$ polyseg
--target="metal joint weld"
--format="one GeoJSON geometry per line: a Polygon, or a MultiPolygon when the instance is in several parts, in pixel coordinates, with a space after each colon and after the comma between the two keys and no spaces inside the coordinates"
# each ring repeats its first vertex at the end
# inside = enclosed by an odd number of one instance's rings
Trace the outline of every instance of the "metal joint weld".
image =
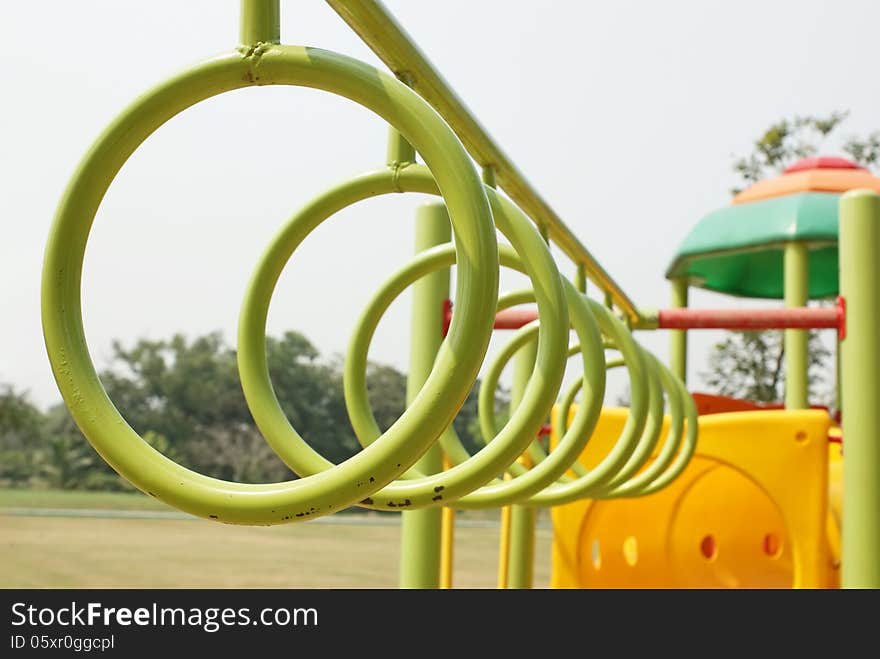
{"type": "Polygon", "coordinates": [[[254,44],[238,46],[237,50],[242,57],[248,64],[248,71],[244,78],[248,81],[255,84],[259,84],[260,77],[257,70],[262,55],[270,49],[274,44],[267,42],[258,42],[254,44]]]}
{"type": "Polygon", "coordinates": [[[392,174],[392,186],[395,192],[401,193],[405,192],[400,182],[400,175],[403,170],[414,163],[407,161],[402,162],[396,161],[389,164],[392,174]]]}

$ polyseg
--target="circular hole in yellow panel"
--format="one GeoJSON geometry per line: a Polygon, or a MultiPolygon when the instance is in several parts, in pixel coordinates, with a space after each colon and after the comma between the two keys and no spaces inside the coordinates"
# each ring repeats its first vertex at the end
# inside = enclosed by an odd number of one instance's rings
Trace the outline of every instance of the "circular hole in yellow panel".
{"type": "Polygon", "coordinates": [[[712,560],[717,556],[718,547],[717,549],[717,543],[714,536],[710,534],[703,537],[700,543],[700,552],[705,559],[712,560]]]}
{"type": "Polygon", "coordinates": [[[601,550],[600,543],[599,539],[594,539],[591,545],[591,561],[594,569],[598,571],[601,567],[601,550]]]}
{"type": "Polygon", "coordinates": [[[638,546],[637,539],[633,536],[629,536],[624,540],[622,548],[625,562],[630,566],[635,566],[638,561],[638,546]]]}
{"type": "Polygon", "coordinates": [[[795,440],[799,443],[803,443],[807,441],[808,437],[808,436],[807,432],[803,431],[797,431],[795,435],[795,440]]]}
{"type": "Polygon", "coordinates": [[[778,534],[770,532],[764,536],[762,546],[764,553],[771,558],[778,558],[782,552],[782,543],[778,534]]]}

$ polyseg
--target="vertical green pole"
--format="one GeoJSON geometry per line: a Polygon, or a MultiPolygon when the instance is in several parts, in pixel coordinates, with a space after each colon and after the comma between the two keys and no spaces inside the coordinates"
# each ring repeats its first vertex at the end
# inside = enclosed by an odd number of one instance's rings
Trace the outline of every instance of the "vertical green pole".
{"type": "MultiPolygon", "coordinates": [[[[516,589],[532,588],[535,548],[535,533],[537,509],[531,506],[512,505],[510,511],[510,539],[508,561],[507,588],[516,589]]],[[[537,353],[537,341],[533,341],[519,349],[515,357],[510,405],[511,415],[521,401],[535,365],[537,353]]],[[[545,242],[549,244],[549,232],[546,224],[538,224],[538,230],[545,242]]],[[[528,457],[524,455],[518,459],[527,466],[531,466],[528,457]]]]}
{"type": "MultiPolygon", "coordinates": [[[[453,585],[454,559],[455,517],[456,509],[449,507],[443,507],[441,510],[441,548],[439,588],[444,589],[451,589],[453,585]]],[[[448,470],[453,466],[448,457],[444,455],[443,460],[443,469],[448,470]]]]}
{"type": "MultiPolygon", "coordinates": [[[[529,506],[513,505],[510,514],[510,545],[509,550],[507,588],[515,589],[532,588],[535,545],[536,508],[529,506]]],[[[537,341],[531,341],[520,349],[514,358],[514,366],[510,405],[511,414],[520,403],[534,367],[537,351],[537,341]]],[[[527,459],[524,455],[521,460],[527,459]]]]}
{"type": "Polygon", "coordinates": [[[586,294],[587,280],[585,270],[583,264],[578,264],[576,270],[574,284],[576,289],[582,294],[586,294]]]}
{"type": "MultiPolygon", "coordinates": [[[[416,154],[415,150],[409,142],[393,127],[389,125],[387,153],[387,157],[386,161],[389,166],[394,166],[399,164],[416,162],[416,154]]],[[[409,86],[412,80],[409,77],[402,75],[398,77],[405,84],[409,86]]]]}
{"type": "Polygon", "coordinates": [[[404,163],[415,163],[415,150],[407,140],[394,128],[389,125],[387,156],[387,164],[391,166],[404,163]]]}
{"type": "Polygon", "coordinates": [[[842,358],[841,354],[842,350],[841,341],[838,339],[835,344],[836,349],[835,352],[836,383],[835,392],[835,404],[838,412],[842,417],[843,402],[843,396],[842,392],[843,388],[842,373],[842,358]]]}
{"type": "MultiPolygon", "coordinates": [[[[407,403],[411,402],[418,393],[429,375],[442,340],[442,323],[443,303],[450,295],[450,277],[448,269],[443,269],[424,277],[413,285],[410,358],[407,386],[407,403]]],[[[405,588],[439,588],[441,552],[441,523],[442,513],[440,507],[422,510],[403,512],[401,525],[400,587],[405,588]]],[[[431,202],[418,207],[416,219],[416,251],[420,252],[451,240],[451,228],[446,208],[441,202],[431,202]]],[[[442,469],[443,452],[439,444],[434,444],[415,465],[424,473],[436,473],[442,469]]]]}
{"type": "MultiPolygon", "coordinates": [[[[805,409],[809,407],[808,398],[808,330],[788,330],[784,333],[785,367],[785,408],[790,409],[805,409]]],[[[808,302],[808,250],[806,244],[801,242],[792,242],[785,245],[784,258],[784,295],[785,307],[805,307],[808,302]]]]}
{"type": "Polygon", "coordinates": [[[546,224],[538,224],[538,230],[541,236],[545,242],[549,244],[549,230],[546,224]]]}
{"type": "Polygon", "coordinates": [[[859,190],[846,193],[841,199],[839,239],[840,291],[846,302],[846,332],[841,344],[843,388],[844,485],[842,535],[842,586],[846,588],[880,588],[880,379],[880,272],[880,197],[873,191],[859,190]]]}
{"type": "Polygon", "coordinates": [[[610,292],[606,291],[604,293],[604,306],[609,309],[613,309],[613,298],[610,292]]]}
{"type": "MultiPolygon", "coordinates": [[[[513,505],[501,507],[500,516],[499,550],[498,567],[498,577],[497,581],[499,590],[509,588],[510,560],[511,553],[512,513],[513,505]]],[[[495,168],[491,165],[487,165],[482,168],[482,180],[488,187],[496,188],[495,168]]],[[[504,475],[505,480],[510,478],[509,474],[504,475]]]]}
{"type": "MultiPolygon", "coordinates": [[[[685,384],[687,380],[687,330],[670,330],[670,349],[669,358],[670,370],[685,384]]],[[[686,308],[688,304],[689,285],[686,278],[673,278],[671,282],[672,289],[671,304],[672,308],[686,308]]]]}
{"type": "Polygon", "coordinates": [[[266,43],[280,43],[280,0],[241,0],[240,39],[242,44],[249,45],[261,42],[266,43]]]}
{"type": "Polygon", "coordinates": [[[496,186],[495,169],[491,166],[486,166],[482,168],[482,181],[488,186],[494,189],[496,186]]]}

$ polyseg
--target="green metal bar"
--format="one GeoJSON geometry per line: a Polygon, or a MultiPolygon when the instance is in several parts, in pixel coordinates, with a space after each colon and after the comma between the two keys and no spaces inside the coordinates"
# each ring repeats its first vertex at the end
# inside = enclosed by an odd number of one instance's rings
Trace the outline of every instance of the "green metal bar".
{"type": "Polygon", "coordinates": [[[587,282],[585,270],[583,264],[578,264],[575,275],[574,284],[576,289],[582,294],[586,294],[587,282]]]}
{"type": "Polygon", "coordinates": [[[839,239],[840,291],[846,302],[846,333],[842,341],[843,407],[846,411],[843,421],[844,451],[844,485],[842,535],[842,586],[846,588],[880,588],[880,384],[877,379],[880,368],[880,238],[880,197],[875,192],[860,190],[847,193],[841,198],[839,239]]]}
{"type": "Polygon", "coordinates": [[[242,45],[250,45],[258,43],[280,43],[280,0],[241,0],[240,38],[242,45]]]}
{"type": "Polygon", "coordinates": [[[543,199],[491,137],[411,38],[380,1],[374,0],[327,0],[327,2],[393,72],[408,75],[415,90],[436,109],[456,133],[473,158],[482,166],[493,168],[499,187],[539,226],[546,224],[550,238],[573,262],[584,266],[587,275],[600,289],[608,291],[616,305],[629,317],[631,323],[637,324],[639,319],[638,309],[634,303],[565,224],[549,204],[543,199]]]}
{"type": "MultiPolygon", "coordinates": [[[[785,330],[784,339],[785,361],[786,372],[785,377],[785,405],[787,409],[808,409],[808,330],[785,330]]],[[[800,308],[806,306],[808,302],[808,249],[806,244],[801,242],[792,242],[785,245],[784,258],[784,298],[785,306],[800,308]]]]}
{"type": "Polygon", "coordinates": [[[543,224],[538,224],[538,229],[541,236],[548,245],[550,241],[549,235],[549,231],[547,225],[542,223],[543,224]]]}
{"type": "MultiPolygon", "coordinates": [[[[389,125],[387,154],[386,163],[390,166],[412,163],[416,163],[416,152],[414,148],[394,127],[389,125]]],[[[410,86],[409,78],[402,74],[399,78],[406,86],[410,86]]]]}
{"type": "MultiPolygon", "coordinates": [[[[407,383],[407,403],[412,403],[431,371],[442,340],[442,315],[443,303],[450,295],[450,275],[448,269],[442,269],[421,279],[413,285],[412,324],[409,373],[407,383]]],[[[400,587],[405,588],[439,588],[440,581],[442,510],[438,507],[402,512],[400,575],[400,587]]],[[[451,241],[450,221],[445,205],[439,202],[431,202],[418,207],[416,219],[416,253],[451,241]]],[[[439,444],[434,444],[414,466],[423,473],[432,474],[441,471],[443,466],[443,453],[439,444]]]]}
{"type": "Polygon", "coordinates": [[[393,127],[389,126],[388,132],[387,165],[392,166],[408,163],[414,163],[416,160],[416,154],[415,150],[409,142],[393,127]]]}
{"type": "MultiPolygon", "coordinates": [[[[522,505],[512,505],[510,516],[510,543],[509,547],[507,587],[513,589],[532,588],[535,542],[536,508],[522,505]]],[[[519,405],[534,368],[537,354],[537,341],[530,341],[519,350],[514,359],[514,367],[510,403],[511,415],[519,405]]],[[[519,460],[527,460],[526,456],[519,460]]]]}
{"type": "MultiPolygon", "coordinates": [[[[669,359],[670,369],[684,384],[687,380],[687,330],[670,330],[670,350],[669,359]]],[[[689,285],[687,280],[683,278],[676,278],[671,280],[672,291],[671,304],[672,308],[686,308],[688,304],[689,285]]]]}
{"type": "Polygon", "coordinates": [[[841,341],[838,339],[835,343],[835,373],[836,377],[835,396],[835,403],[838,413],[842,415],[843,403],[842,356],[841,355],[842,350],[841,341]]]}
{"type": "Polygon", "coordinates": [[[494,189],[497,187],[495,176],[495,171],[491,166],[487,166],[482,168],[482,179],[485,184],[490,187],[494,189]]]}
{"type": "MultiPolygon", "coordinates": [[[[455,522],[456,514],[456,509],[449,507],[443,507],[441,515],[441,548],[440,571],[439,588],[444,589],[451,589],[453,585],[454,561],[455,522]]],[[[443,470],[451,469],[453,465],[448,456],[444,455],[443,460],[443,470]]]]}

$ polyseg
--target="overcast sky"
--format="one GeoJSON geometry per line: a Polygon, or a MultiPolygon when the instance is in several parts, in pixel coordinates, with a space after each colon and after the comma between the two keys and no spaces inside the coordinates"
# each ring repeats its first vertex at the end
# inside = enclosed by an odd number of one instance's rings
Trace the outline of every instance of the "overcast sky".
{"type": "MultiPolygon", "coordinates": [[[[732,156],[749,152],[751,142],[772,121],[793,115],[851,109],[844,133],[863,134],[878,129],[877,38],[880,4],[866,0],[600,2],[449,0],[438,2],[387,0],[389,8],[534,185],[638,304],[658,308],[669,300],[664,272],[679,243],[703,214],[729,202],[732,156]]],[[[183,113],[158,130],[126,164],[102,204],[87,251],[83,307],[89,345],[100,369],[108,364],[112,339],[165,338],[178,331],[193,335],[220,329],[232,344],[240,301],[254,264],[274,233],[298,207],[333,183],[384,164],[386,127],[367,111],[328,94],[292,88],[258,88],[215,97],[183,113]]],[[[187,65],[237,45],[238,0],[118,2],[44,0],[0,3],[4,89],[0,127],[0,216],[5,230],[0,245],[0,301],[2,305],[0,380],[29,391],[33,401],[45,406],[59,399],[44,350],[39,315],[41,256],[57,202],[74,168],[100,131],[137,95],[187,65]]],[[[309,239],[282,276],[270,313],[269,332],[300,329],[327,355],[345,350],[353,322],[376,286],[411,256],[416,195],[368,201],[340,215],[309,239]]],[[[331,49],[382,65],[325,3],[282,1],[282,41],[331,49]]],[[[409,313],[404,299],[382,324],[370,357],[406,368],[409,313]]],[[[708,333],[692,339],[691,379],[698,388],[707,348],[718,334],[708,333]]],[[[668,340],[665,332],[639,333],[643,343],[665,359],[668,340]]],[[[705,293],[691,296],[694,306],[727,306],[739,302],[705,293]]],[[[504,288],[519,283],[505,276],[504,288]]]]}

